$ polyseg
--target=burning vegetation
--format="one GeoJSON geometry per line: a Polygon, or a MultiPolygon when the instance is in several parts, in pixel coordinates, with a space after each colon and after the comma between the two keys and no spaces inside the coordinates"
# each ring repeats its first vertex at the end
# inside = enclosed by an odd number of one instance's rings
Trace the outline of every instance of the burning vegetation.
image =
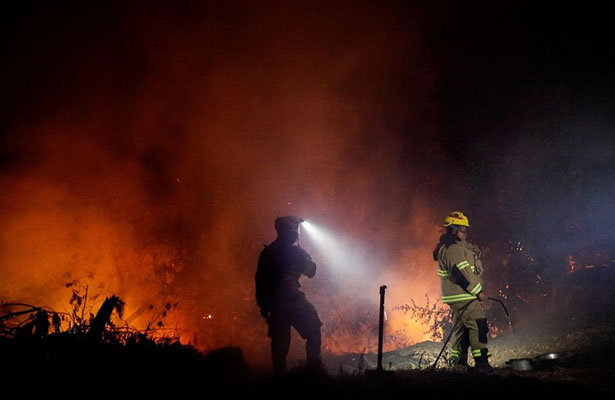
{"type": "MultiPolygon", "coordinates": [[[[393,77],[382,83],[364,81],[365,74],[397,73],[415,65],[415,59],[399,56],[421,44],[409,40],[393,45],[397,34],[377,22],[395,15],[393,11],[371,6],[356,19],[330,5],[320,10],[303,7],[305,14],[282,7],[267,10],[250,7],[241,14],[241,27],[227,24],[234,8],[196,3],[187,6],[191,12],[160,3],[145,11],[135,6],[115,8],[108,24],[100,25],[102,8],[74,5],[64,10],[17,8],[13,18],[37,29],[21,31],[21,25],[9,25],[17,32],[6,67],[16,76],[28,76],[29,86],[9,85],[15,98],[27,98],[27,106],[13,111],[1,137],[1,205],[0,302],[49,306],[58,312],[70,313],[63,289],[66,281],[88,288],[88,307],[115,293],[126,303],[123,322],[144,331],[164,304],[177,304],[165,319],[165,330],[204,351],[230,345],[240,345],[252,361],[268,363],[266,327],[259,316],[254,297],[254,273],[259,249],[274,238],[273,218],[288,214],[309,216],[333,231],[358,257],[345,267],[349,273],[339,277],[328,258],[311,251],[317,259],[318,273],[304,288],[326,321],[325,345],[333,352],[357,351],[367,346],[367,338],[347,343],[356,328],[369,333],[365,317],[376,303],[367,293],[386,279],[403,275],[409,263],[421,269],[421,279],[399,280],[398,297],[410,290],[437,292],[428,263],[410,252],[431,246],[431,236],[407,242],[407,235],[437,231],[427,201],[430,191],[403,205],[419,182],[441,180],[430,172],[430,155],[410,149],[402,136],[380,140],[405,113],[408,106],[420,112],[411,118],[430,119],[419,96],[434,89],[420,73],[413,79],[412,96],[405,92],[387,93],[393,77]],[[362,32],[349,41],[338,34],[347,28],[362,32]],[[42,40],[56,51],[38,50],[42,40]],[[353,327],[337,323],[341,314],[353,327]],[[402,163],[413,171],[411,175],[399,170],[402,163]],[[321,31],[311,29],[315,22],[324,24],[321,31]],[[366,98],[384,102],[376,108],[366,98]],[[47,16],[66,22],[57,26],[47,16]],[[323,21],[321,12],[333,13],[323,21]],[[33,65],[48,65],[43,71],[33,65]]],[[[435,152],[438,146],[434,133],[424,136],[422,149],[435,152]]],[[[407,332],[406,343],[422,339],[421,327],[407,332]]]]}

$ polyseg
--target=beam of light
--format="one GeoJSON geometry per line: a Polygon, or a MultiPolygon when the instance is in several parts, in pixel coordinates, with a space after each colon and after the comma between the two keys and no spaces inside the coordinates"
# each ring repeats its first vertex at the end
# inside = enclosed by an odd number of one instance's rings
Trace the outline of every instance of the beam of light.
{"type": "Polygon", "coordinates": [[[303,221],[300,226],[305,232],[309,234],[312,240],[319,245],[323,244],[326,240],[327,236],[326,232],[325,232],[314,225],[307,221],[303,221]]]}
{"type": "Polygon", "coordinates": [[[323,260],[326,265],[331,267],[333,273],[340,275],[353,274],[355,277],[365,271],[365,259],[362,253],[357,248],[340,237],[313,223],[305,221],[301,224],[301,228],[309,239],[310,243],[314,244],[314,249],[323,260]]]}

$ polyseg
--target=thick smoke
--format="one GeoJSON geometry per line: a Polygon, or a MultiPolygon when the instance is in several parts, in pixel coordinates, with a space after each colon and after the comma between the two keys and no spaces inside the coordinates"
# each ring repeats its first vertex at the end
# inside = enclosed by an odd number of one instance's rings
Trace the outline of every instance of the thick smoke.
{"type": "MultiPolygon", "coordinates": [[[[388,284],[390,307],[427,295],[438,296],[438,285],[430,256],[443,210],[432,196],[440,180],[434,170],[440,160],[433,117],[433,76],[424,58],[419,13],[374,5],[359,8],[348,2],[299,5],[293,8],[280,4],[217,7],[199,3],[153,4],[146,7],[77,5],[56,9],[16,10],[16,19],[32,29],[16,29],[7,69],[18,78],[11,93],[25,96],[14,108],[3,138],[1,216],[0,299],[28,302],[67,311],[71,289],[88,287],[91,305],[100,304],[106,295],[119,294],[128,304],[124,322],[143,328],[162,311],[168,311],[162,327],[205,350],[231,344],[243,347],[252,359],[267,359],[266,328],[255,305],[253,281],[257,258],[262,246],[274,240],[273,219],[290,213],[316,221],[347,242],[364,265],[348,265],[352,272],[342,280],[327,272],[327,260],[301,238],[321,267],[315,280],[304,282],[304,290],[317,306],[325,325],[325,345],[333,351],[360,350],[376,338],[363,338],[348,348],[340,347],[347,330],[339,321],[375,322],[354,317],[375,309],[380,284],[388,284]]],[[[403,315],[388,314],[410,342],[422,339],[425,328],[404,326],[403,315]]]]}

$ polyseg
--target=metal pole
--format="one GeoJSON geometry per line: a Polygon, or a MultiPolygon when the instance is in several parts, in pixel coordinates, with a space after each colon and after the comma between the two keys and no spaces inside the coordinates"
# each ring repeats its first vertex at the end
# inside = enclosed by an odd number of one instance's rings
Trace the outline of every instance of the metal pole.
{"type": "Polygon", "coordinates": [[[383,340],[384,318],[384,302],[386,286],[382,285],[380,288],[380,304],[379,323],[379,327],[378,350],[378,359],[377,370],[382,372],[383,368],[382,366],[383,340]]]}

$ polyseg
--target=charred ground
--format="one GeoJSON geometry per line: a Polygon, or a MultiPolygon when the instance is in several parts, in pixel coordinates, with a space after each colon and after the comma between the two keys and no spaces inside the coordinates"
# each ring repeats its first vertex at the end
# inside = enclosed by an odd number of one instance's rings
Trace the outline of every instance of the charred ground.
{"type": "MultiPolygon", "coordinates": [[[[171,337],[156,337],[155,331],[138,331],[124,327],[115,327],[110,321],[111,312],[118,312],[119,299],[111,297],[93,318],[78,321],[65,327],[55,326],[53,311],[31,310],[18,325],[14,323],[19,316],[3,315],[0,349],[4,377],[18,385],[24,382],[39,382],[45,385],[62,385],[78,388],[108,390],[121,382],[125,390],[136,393],[157,393],[162,390],[178,392],[200,390],[213,394],[221,390],[229,394],[238,393],[277,398],[343,397],[348,398],[399,398],[417,395],[435,397],[457,394],[460,387],[468,391],[509,396],[529,395],[583,395],[605,393],[615,388],[611,378],[615,368],[615,322],[609,312],[612,302],[577,303],[577,308],[561,308],[559,313],[543,314],[525,322],[514,334],[503,332],[489,342],[494,355],[491,361],[497,370],[491,375],[445,369],[446,354],[435,371],[430,367],[442,346],[442,342],[426,342],[384,353],[384,369],[395,371],[392,375],[373,374],[376,364],[376,354],[342,354],[325,356],[326,372],[309,370],[298,364],[283,378],[273,378],[270,370],[249,364],[239,347],[225,347],[204,353],[171,337]],[[574,362],[567,366],[524,372],[513,371],[505,364],[508,359],[534,357],[540,354],[568,350],[575,354],[574,362]],[[107,318],[101,332],[93,329],[103,316],[107,318]]],[[[612,282],[604,279],[605,286],[612,282]]]]}

